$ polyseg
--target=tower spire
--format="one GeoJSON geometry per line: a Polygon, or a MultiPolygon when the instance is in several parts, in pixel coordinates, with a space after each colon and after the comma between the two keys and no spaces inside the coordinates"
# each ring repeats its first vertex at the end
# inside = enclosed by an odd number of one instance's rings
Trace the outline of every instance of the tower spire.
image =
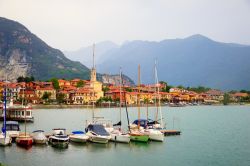
{"type": "Polygon", "coordinates": [[[95,62],[95,42],[93,45],[93,66],[91,70],[91,81],[94,82],[96,81],[96,75],[95,62]]]}
{"type": "Polygon", "coordinates": [[[93,69],[95,69],[95,42],[93,45],[93,69]]]}

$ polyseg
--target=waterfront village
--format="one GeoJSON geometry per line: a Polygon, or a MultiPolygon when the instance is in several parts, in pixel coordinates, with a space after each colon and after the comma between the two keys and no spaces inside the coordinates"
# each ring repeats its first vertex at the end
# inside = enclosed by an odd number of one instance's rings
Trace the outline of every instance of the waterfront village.
{"type": "Polygon", "coordinates": [[[85,105],[89,105],[93,103],[97,105],[104,106],[108,104],[113,105],[119,104],[120,100],[123,105],[125,100],[128,106],[135,106],[139,100],[142,104],[154,104],[156,100],[160,98],[162,104],[173,104],[176,106],[190,104],[220,104],[227,100],[234,103],[243,103],[244,99],[248,102],[249,94],[245,92],[238,92],[234,91],[230,93],[224,93],[223,91],[212,89],[208,89],[207,91],[199,93],[194,91],[181,88],[173,87],[166,90],[167,84],[163,82],[158,84],[148,85],[141,84],[140,87],[125,85],[123,86],[110,83],[104,83],[97,81],[95,68],[91,68],[91,79],[89,80],[74,79],[70,80],[58,79],[54,79],[54,81],[43,82],[39,81],[19,82],[0,82],[0,96],[2,100],[5,86],[7,90],[7,96],[9,100],[11,99],[15,102],[20,102],[24,98],[26,103],[30,103],[34,105],[41,104],[46,104],[85,105]],[[159,89],[159,93],[155,92],[159,89]],[[140,99],[138,100],[138,95],[140,99]]]}

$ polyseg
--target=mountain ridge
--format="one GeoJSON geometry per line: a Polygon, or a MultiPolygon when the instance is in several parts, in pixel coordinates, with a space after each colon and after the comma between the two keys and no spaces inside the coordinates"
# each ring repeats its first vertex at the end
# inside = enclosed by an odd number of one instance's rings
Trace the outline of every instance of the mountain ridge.
{"type": "Polygon", "coordinates": [[[154,61],[158,60],[158,70],[159,80],[167,81],[168,83],[173,85],[196,86],[206,86],[212,88],[227,90],[231,90],[250,89],[250,76],[246,73],[250,73],[250,46],[241,44],[218,42],[200,34],[196,34],[182,39],[168,39],[160,41],[146,41],[136,40],[127,42],[114,49],[110,50],[104,54],[99,56],[103,58],[103,62],[97,65],[98,69],[105,73],[116,73],[117,68],[121,66],[128,76],[134,80],[137,80],[137,67],[139,63],[141,66],[141,78],[143,83],[154,83],[153,72],[154,61]]]}

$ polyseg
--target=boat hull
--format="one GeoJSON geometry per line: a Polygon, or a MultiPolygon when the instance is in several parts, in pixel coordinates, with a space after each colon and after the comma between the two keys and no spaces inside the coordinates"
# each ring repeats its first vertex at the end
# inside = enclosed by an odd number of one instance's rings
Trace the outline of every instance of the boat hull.
{"type": "Polygon", "coordinates": [[[25,147],[29,147],[32,146],[33,142],[33,141],[32,137],[26,136],[20,136],[16,138],[16,141],[17,145],[25,147]]]}
{"type": "Polygon", "coordinates": [[[92,142],[97,143],[103,144],[107,144],[110,139],[111,138],[100,136],[90,136],[89,140],[92,142]]]}
{"type": "Polygon", "coordinates": [[[70,141],[78,143],[86,143],[89,138],[88,136],[83,136],[71,135],[70,137],[70,141]]]}
{"type": "Polygon", "coordinates": [[[130,134],[130,139],[131,141],[140,142],[148,142],[149,138],[149,136],[147,135],[136,135],[132,134],[131,136],[130,134]]]}
{"type": "Polygon", "coordinates": [[[130,141],[130,136],[126,134],[111,134],[111,141],[115,142],[124,143],[129,143],[130,141]]]}
{"type": "Polygon", "coordinates": [[[11,145],[12,139],[10,136],[6,135],[6,138],[2,133],[0,136],[0,145],[3,146],[11,145]]]}
{"type": "Polygon", "coordinates": [[[154,141],[163,142],[164,140],[164,134],[150,134],[149,137],[150,140],[154,141]]]}
{"type": "Polygon", "coordinates": [[[40,132],[33,132],[32,136],[35,144],[46,144],[47,142],[47,138],[43,132],[44,131],[40,132]]]}
{"type": "Polygon", "coordinates": [[[164,140],[164,135],[165,134],[161,133],[161,131],[154,129],[148,129],[150,130],[146,130],[145,133],[147,135],[148,135],[150,140],[153,141],[163,142],[164,140]]]}
{"type": "Polygon", "coordinates": [[[49,142],[53,147],[60,148],[67,148],[69,143],[69,138],[63,140],[54,138],[49,138],[49,142]]]}
{"type": "Polygon", "coordinates": [[[47,139],[34,139],[34,143],[37,144],[46,144],[47,143],[47,139]]]}

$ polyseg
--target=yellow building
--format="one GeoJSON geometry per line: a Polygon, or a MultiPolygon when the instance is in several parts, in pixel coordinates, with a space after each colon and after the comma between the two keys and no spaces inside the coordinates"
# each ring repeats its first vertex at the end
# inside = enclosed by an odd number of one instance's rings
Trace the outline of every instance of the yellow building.
{"type": "Polygon", "coordinates": [[[49,99],[55,100],[56,98],[56,90],[50,87],[43,88],[39,87],[37,87],[35,91],[35,92],[37,96],[37,97],[41,99],[45,92],[52,94],[50,95],[49,99]]]}
{"type": "Polygon", "coordinates": [[[102,83],[98,81],[97,82],[96,76],[96,72],[94,58],[94,46],[93,48],[93,66],[90,72],[90,77],[91,77],[89,82],[86,82],[84,87],[82,88],[77,89],[72,98],[74,104],[84,104],[88,103],[89,104],[94,102],[95,104],[97,100],[104,96],[104,93],[102,89],[102,83]]]}

